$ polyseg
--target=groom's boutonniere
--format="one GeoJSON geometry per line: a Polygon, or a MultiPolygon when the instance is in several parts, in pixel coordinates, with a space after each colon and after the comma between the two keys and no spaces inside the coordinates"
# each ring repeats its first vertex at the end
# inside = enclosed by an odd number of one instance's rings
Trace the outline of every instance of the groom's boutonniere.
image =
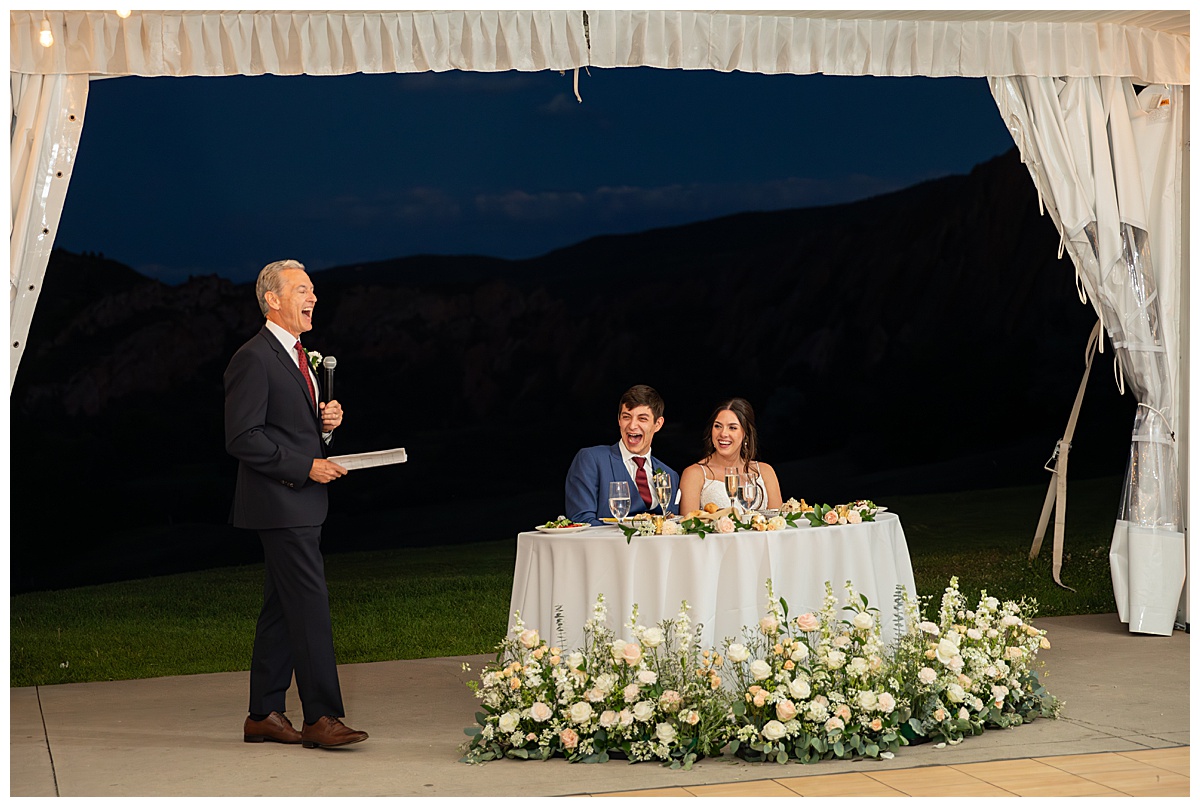
{"type": "Polygon", "coordinates": [[[312,351],[305,349],[309,364],[313,371],[315,373],[323,360],[322,354],[316,351],[312,351]]]}

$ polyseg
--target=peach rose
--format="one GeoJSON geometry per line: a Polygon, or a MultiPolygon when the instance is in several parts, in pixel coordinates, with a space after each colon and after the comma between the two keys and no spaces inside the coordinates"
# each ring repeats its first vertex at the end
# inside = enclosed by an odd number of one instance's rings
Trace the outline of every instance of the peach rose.
{"type": "Polygon", "coordinates": [[[826,512],[823,519],[826,524],[832,525],[838,523],[839,518],[838,514],[835,510],[831,510],[826,512]]]}
{"type": "Polygon", "coordinates": [[[779,720],[785,722],[792,720],[796,717],[797,711],[795,704],[790,700],[785,699],[776,702],[776,714],[779,720]]]}
{"type": "Polygon", "coordinates": [[[565,728],[560,733],[560,738],[563,744],[566,749],[573,749],[577,747],[579,740],[578,734],[572,728],[565,728]]]}
{"type": "Polygon", "coordinates": [[[728,516],[724,516],[714,522],[715,532],[726,534],[735,532],[735,526],[732,520],[728,516]]]}

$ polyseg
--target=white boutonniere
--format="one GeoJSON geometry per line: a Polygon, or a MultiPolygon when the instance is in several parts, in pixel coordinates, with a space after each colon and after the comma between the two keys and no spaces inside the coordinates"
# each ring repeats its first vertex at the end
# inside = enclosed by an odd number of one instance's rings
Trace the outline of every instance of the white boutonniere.
{"type": "Polygon", "coordinates": [[[312,351],[304,349],[308,359],[309,364],[313,371],[315,373],[323,360],[322,354],[316,351],[312,351]]]}

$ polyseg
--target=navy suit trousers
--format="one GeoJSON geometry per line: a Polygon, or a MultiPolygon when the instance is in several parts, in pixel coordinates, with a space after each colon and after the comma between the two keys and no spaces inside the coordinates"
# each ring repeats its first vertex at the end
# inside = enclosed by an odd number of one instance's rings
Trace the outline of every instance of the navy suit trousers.
{"type": "Polygon", "coordinates": [[[324,716],[344,717],[344,712],[333,647],[330,611],[322,556],[320,552],[321,526],[258,530],[265,556],[266,574],[262,609],[257,623],[251,667],[249,712],[255,714],[286,711],[285,696],[294,672],[302,703],[305,722],[313,722],[324,716]]]}

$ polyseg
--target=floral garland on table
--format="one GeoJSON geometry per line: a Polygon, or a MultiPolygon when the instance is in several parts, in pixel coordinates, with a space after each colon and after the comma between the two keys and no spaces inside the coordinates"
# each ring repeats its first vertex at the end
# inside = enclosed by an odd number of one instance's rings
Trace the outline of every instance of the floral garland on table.
{"type": "Polygon", "coordinates": [[[769,516],[760,513],[742,512],[733,507],[702,512],[698,511],[689,517],[677,521],[659,516],[644,516],[631,519],[630,525],[618,524],[629,543],[634,536],[673,535],[695,535],[702,539],[710,533],[725,534],[743,531],[775,531],[797,527],[803,524],[814,526],[829,526],[841,524],[855,524],[874,521],[876,506],[869,500],[858,500],[853,503],[836,505],[822,504],[810,506],[802,499],[798,502],[793,497],[783,504],[777,515],[769,516]]]}
{"type": "Polygon", "coordinates": [[[686,768],[704,756],[718,756],[726,749],[746,761],[809,762],[834,758],[890,758],[896,749],[921,736],[956,744],[966,735],[1058,715],[1062,704],[1041,687],[1034,665],[1037,650],[1050,646],[1043,632],[1028,624],[1037,603],[1000,602],[982,591],[978,607],[968,611],[953,577],[942,601],[937,623],[924,621],[902,587],[897,591],[897,621],[909,623],[896,647],[883,646],[878,611],[846,581],[849,604],[840,608],[828,582],[822,610],[789,620],[787,604],[767,581],[767,615],[737,643],[727,638],[721,651],[700,648],[701,626],[692,626],[685,601],[676,617],[653,626],[640,625],[636,604],[626,628],[632,641],[621,640],[607,625],[607,607],[601,594],[584,626],[584,647],[571,653],[548,644],[515,613],[511,634],[498,645],[497,657],[469,685],[483,705],[463,747],[463,761],[477,763],[501,758],[544,759],[558,754],[573,762],[603,762],[616,757],[686,768]]]}

